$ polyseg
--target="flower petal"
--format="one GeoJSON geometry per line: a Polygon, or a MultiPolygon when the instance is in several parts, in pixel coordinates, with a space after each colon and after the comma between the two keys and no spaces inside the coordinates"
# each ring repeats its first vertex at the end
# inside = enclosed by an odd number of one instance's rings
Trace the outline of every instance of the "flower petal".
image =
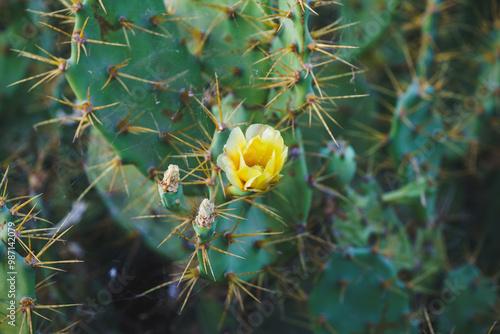
{"type": "Polygon", "coordinates": [[[247,142],[256,137],[262,137],[262,135],[267,127],[271,127],[270,126],[262,124],[251,124],[247,129],[245,135],[247,142]]]}
{"type": "Polygon", "coordinates": [[[265,167],[265,163],[268,161],[272,154],[271,146],[267,143],[263,141],[260,137],[255,137],[249,141],[247,147],[243,150],[243,154],[245,161],[248,166],[260,165],[261,167],[265,167]]]}
{"type": "Polygon", "coordinates": [[[266,166],[264,172],[269,174],[270,175],[274,175],[275,173],[275,161],[276,163],[275,151],[273,151],[272,154],[271,158],[268,161],[266,166]]]}
{"type": "Polygon", "coordinates": [[[263,182],[265,186],[266,181],[265,183],[264,181],[269,178],[269,175],[267,174],[261,174],[253,178],[246,182],[245,187],[247,190],[258,191],[262,191],[267,189],[267,187],[263,187],[265,188],[263,189],[258,186],[259,185],[263,182]]]}
{"type": "Polygon", "coordinates": [[[274,174],[279,174],[281,171],[286,160],[288,156],[288,147],[285,147],[285,148],[281,154],[282,155],[277,156],[276,159],[274,174]]]}
{"type": "Polygon", "coordinates": [[[217,160],[217,164],[220,168],[226,172],[226,176],[230,183],[235,186],[242,190],[243,188],[243,184],[239,178],[237,174],[234,161],[226,154],[223,154],[219,155],[217,160]]]}
{"type": "Polygon", "coordinates": [[[241,190],[243,190],[243,183],[239,178],[236,172],[237,171],[231,170],[226,172],[226,176],[229,182],[234,186],[240,189],[241,190]]]}
{"type": "Polygon", "coordinates": [[[239,153],[247,146],[247,142],[243,134],[242,130],[238,127],[232,130],[224,147],[224,152],[230,156],[233,161],[239,161],[239,153]]]}
{"type": "Polygon", "coordinates": [[[284,145],[284,141],[281,135],[280,131],[276,130],[272,127],[270,127],[270,126],[266,128],[261,137],[262,137],[264,141],[271,143],[276,147],[281,149],[282,150],[284,145]]]}
{"type": "Polygon", "coordinates": [[[245,166],[244,168],[240,168],[237,172],[238,177],[244,182],[246,182],[252,179],[261,175],[262,173],[262,168],[259,166],[255,166],[251,167],[245,166]]]}
{"type": "Polygon", "coordinates": [[[270,182],[274,177],[274,176],[267,173],[264,173],[264,174],[257,178],[254,182],[252,186],[256,189],[260,190],[261,191],[265,191],[269,188],[270,182]]]}
{"type": "Polygon", "coordinates": [[[275,174],[269,182],[271,186],[272,185],[278,183],[278,181],[284,176],[281,174],[277,174],[276,176],[275,174]]]}
{"type": "Polygon", "coordinates": [[[227,167],[226,166],[226,161],[223,159],[228,156],[224,153],[223,153],[219,155],[217,159],[217,165],[224,171],[226,171],[227,167]]]}
{"type": "Polygon", "coordinates": [[[288,148],[284,144],[284,140],[279,131],[268,125],[260,124],[252,124],[247,128],[245,136],[239,127],[232,130],[224,147],[224,153],[220,155],[217,160],[217,164],[224,170],[229,181],[232,185],[244,191],[252,191],[257,192],[266,191],[271,184],[276,184],[283,175],[279,174],[288,156],[288,148]]]}

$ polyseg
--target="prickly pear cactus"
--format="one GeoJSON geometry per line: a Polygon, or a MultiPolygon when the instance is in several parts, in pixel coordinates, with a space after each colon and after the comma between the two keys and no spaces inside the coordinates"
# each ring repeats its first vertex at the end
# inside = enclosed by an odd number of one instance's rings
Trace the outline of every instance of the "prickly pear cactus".
{"type": "MultiPolygon", "coordinates": [[[[123,1],[89,0],[61,0],[62,10],[40,13],[40,28],[58,36],[70,45],[70,56],[54,55],[42,48],[17,50],[18,55],[50,65],[51,70],[24,79],[14,78],[15,85],[35,80],[36,87],[64,76],[75,97],[70,101],[59,87],[49,99],[71,110],[36,124],[37,129],[55,124],[71,129],[71,140],[85,152],[88,187],[78,195],[78,201],[85,201],[95,188],[113,217],[129,236],[140,240],[166,263],[161,284],[146,282],[132,299],[164,297],[178,301],[176,308],[181,312],[192,312],[206,333],[285,329],[302,333],[417,333],[420,328],[431,333],[435,324],[442,333],[465,328],[474,322],[484,331],[493,320],[477,301],[491,286],[464,269],[446,273],[449,252],[463,239],[445,234],[455,225],[446,221],[448,202],[458,196],[449,175],[460,174],[461,161],[478,154],[472,148],[488,143],[482,154],[490,154],[492,134],[498,130],[498,9],[492,4],[493,18],[483,13],[479,5],[470,4],[484,19],[486,51],[476,57],[475,69],[481,73],[481,85],[471,84],[470,78],[447,79],[448,68],[470,70],[470,65],[454,57],[458,50],[470,52],[477,44],[471,36],[465,38],[471,47],[446,36],[460,16],[454,6],[440,0],[416,1],[359,1],[347,2],[303,0],[123,1]],[[476,292],[465,295],[439,317],[420,322],[419,311],[426,311],[448,275],[479,286],[476,292]],[[467,97],[478,110],[455,116],[449,100],[463,97],[447,88],[468,91],[475,87],[486,98],[467,97]],[[302,317],[276,319],[277,311],[292,310],[302,317]],[[460,321],[481,314],[480,322],[460,321]],[[275,311],[264,311],[269,299],[275,311]],[[198,305],[191,305],[189,297],[198,298],[198,305]]],[[[494,298],[485,302],[489,311],[495,308],[494,298]]]]}
{"type": "MultiPolygon", "coordinates": [[[[35,288],[36,284],[35,275],[35,268],[28,263],[29,259],[20,255],[15,251],[16,235],[15,224],[11,221],[4,220],[0,231],[2,236],[2,242],[0,245],[0,249],[2,256],[1,266],[4,279],[0,288],[2,296],[2,304],[3,308],[2,315],[2,332],[9,333],[31,333],[36,326],[37,316],[33,311],[36,306],[36,297],[35,288]]],[[[2,216],[7,216],[8,209],[3,212],[2,216]]]]}
{"type": "Polygon", "coordinates": [[[395,270],[390,261],[371,249],[347,249],[347,250],[335,252],[326,263],[309,297],[309,305],[316,333],[349,333],[374,331],[388,333],[415,332],[416,328],[409,320],[410,310],[409,295],[402,282],[397,279],[395,270]],[[359,310],[354,313],[350,310],[359,310]]]}
{"type": "Polygon", "coordinates": [[[44,253],[67,232],[61,232],[62,225],[58,228],[37,228],[29,226],[29,222],[40,219],[34,212],[35,206],[27,213],[22,213],[23,209],[39,196],[33,197],[25,201],[12,205],[8,203],[17,198],[9,199],[7,195],[7,170],[3,176],[0,186],[2,193],[0,197],[0,266],[3,280],[0,284],[0,301],[2,305],[0,327],[1,333],[34,333],[47,316],[43,315],[45,309],[54,311],[58,308],[78,305],[44,305],[37,297],[37,292],[46,282],[50,277],[41,281],[37,279],[36,273],[44,268],[55,271],[60,270],[56,265],[79,262],[78,260],[69,260],[49,261],[44,253]],[[45,240],[45,244],[38,251],[32,245],[32,240],[38,239],[45,240]]]}
{"type": "Polygon", "coordinates": [[[307,28],[308,16],[317,14],[308,2],[265,4],[249,1],[223,6],[200,2],[189,4],[191,16],[206,12],[213,13],[209,20],[198,20],[182,15],[189,11],[182,3],[166,5],[158,1],[148,1],[143,12],[123,3],[95,5],[90,2],[76,2],[70,9],[75,16],[75,29],[71,35],[53,26],[46,25],[71,38],[72,55],[64,67],[66,78],[81,103],[71,105],[81,113],[75,135],[75,141],[88,126],[95,126],[118,155],[109,162],[107,172],[133,163],[146,177],[155,178],[155,172],[167,159],[170,166],[159,186],[162,203],[179,223],[165,239],[182,237],[197,245],[189,263],[198,253],[202,278],[210,280],[245,281],[277,260],[276,249],[284,237],[307,221],[312,193],[307,182],[308,175],[299,128],[294,125],[282,133],[267,125],[259,125],[256,121],[282,126],[295,122],[303,115],[317,118],[332,136],[325,119],[333,119],[322,107],[323,102],[333,98],[314,91],[314,68],[310,58],[312,53],[326,53],[326,58],[336,60],[335,56],[327,51],[331,45],[314,41],[307,28]],[[291,198],[288,193],[297,187],[304,189],[299,198],[291,198]],[[227,68],[228,63],[237,63],[245,69],[227,68]],[[245,136],[239,127],[250,123],[245,136]],[[214,38],[223,31],[228,32],[224,39],[214,38]],[[212,88],[205,85],[206,79],[216,82],[212,88]],[[278,186],[283,175],[291,175],[278,186]],[[293,152],[286,167],[289,149],[293,152]],[[251,91],[262,92],[259,99],[251,91]],[[260,111],[246,111],[258,107],[260,111]]]}
{"type": "Polygon", "coordinates": [[[454,328],[456,332],[488,332],[492,326],[490,317],[494,312],[496,305],[496,300],[495,296],[496,284],[491,280],[483,276],[479,269],[472,264],[467,264],[449,272],[445,279],[444,292],[445,299],[441,302],[444,304],[443,311],[438,320],[438,330],[445,331],[449,328],[454,328]]]}

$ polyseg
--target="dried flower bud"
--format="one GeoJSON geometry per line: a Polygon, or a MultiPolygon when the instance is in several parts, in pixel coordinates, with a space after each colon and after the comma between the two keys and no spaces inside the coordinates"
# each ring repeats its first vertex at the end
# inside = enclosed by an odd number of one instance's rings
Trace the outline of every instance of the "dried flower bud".
{"type": "Polygon", "coordinates": [[[177,192],[180,183],[180,179],[179,168],[177,165],[172,165],[172,164],[168,167],[167,171],[165,171],[163,179],[159,184],[163,191],[163,193],[170,192],[177,192]]]}
{"type": "Polygon", "coordinates": [[[215,221],[216,217],[215,206],[210,200],[206,199],[204,199],[200,205],[199,209],[198,214],[196,217],[195,222],[199,227],[211,228],[213,222],[215,221]]]}

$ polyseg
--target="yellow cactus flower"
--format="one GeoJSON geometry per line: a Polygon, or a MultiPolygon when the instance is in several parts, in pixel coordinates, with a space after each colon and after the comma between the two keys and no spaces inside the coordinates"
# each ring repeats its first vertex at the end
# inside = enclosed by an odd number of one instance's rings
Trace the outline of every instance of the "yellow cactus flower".
{"type": "Polygon", "coordinates": [[[224,152],[218,156],[217,163],[220,168],[225,171],[228,179],[231,184],[243,191],[250,191],[259,192],[266,191],[270,185],[276,184],[283,175],[279,174],[287,158],[288,152],[288,148],[285,144],[280,132],[268,125],[260,124],[253,124],[248,127],[245,136],[239,127],[234,128],[231,132],[227,142],[224,147],[224,152]]]}

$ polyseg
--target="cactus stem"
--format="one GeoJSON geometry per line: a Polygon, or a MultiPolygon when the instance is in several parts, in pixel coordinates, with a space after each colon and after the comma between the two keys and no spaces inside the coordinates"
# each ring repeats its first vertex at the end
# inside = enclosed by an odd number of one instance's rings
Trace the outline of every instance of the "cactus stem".
{"type": "MultiPolygon", "coordinates": [[[[201,250],[198,254],[200,258],[200,252],[201,254],[201,258],[205,271],[206,272],[207,272],[207,268],[206,264],[208,263],[213,279],[216,281],[216,278],[213,271],[210,260],[208,252],[209,249],[211,249],[221,253],[242,259],[246,259],[244,257],[222,250],[211,245],[210,244],[212,241],[216,239],[225,234],[226,231],[223,231],[223,232],[216,234],[213,238],[206,242],[200,243],[199,241],[197,245],[197,250],[201,250]]],[[[200,239],[197,235],[197,239],[200,240],[200,239]]]]}
{"type": "Polygon", "coordinates": [[[203,265],[205,272],[207,272],[207,262],[211,273],[214,280],[215,281],[217,280],[213,271],[213,270],[208,253],[208,244],[201,244],[200,248],[201,252],[201,256],[203,265]]]}
{"type": "MultiPolygon", "coordinates": [[[[197,232],[196,237],[197,242],[196,242],[189,238],[178,232],[174,233],[197,246],[191,255],[187,265],[181,278],[181,281],[184,275],[189,267],[196,254],[201,257],[201,261],[199,261],[204,263],[205,274],[207,271],[206,263],[207,265],[207,262],[211,270],[210,260],[208,254],[208,250],[211,249],[221,253],[242,259],[244,259],[244,257],[239,256],[212,246],[210,243],[224,234],[228,231],[224,231],[220,233],[215,233],[215,235],[210,239],[206,241],[205,240],[201,241],[201,237],[197,232]]],[[[216,279],[214,275],[212,270],[212,275],[215,281],[216,279]]]]}
{"type": "Polygon", "coordinates": [[[93,107],[90,101],[90,87],[88,87],[87,97],[87,101],[79,105],[78,105],[49,96],[47,97],[55,101],[65,104],[81,111],[83,115],[79,118],[60,118],[42,122],[35,124],[35,127],[55,122],[59,122],[67,120],[78,120],[79,122],[73,141],[74,142],[89,125],[94,125],[94,121],[102,125],[101,121],[97,117],[94,113],[94,111],[100,110],[114,106],[119,104],[122,102],[117,102],[103,106],[93,107]]]}
{"type": "Polygon", "coordinates": [[[84,30],[88,21],[89,16],[85,21],[81,30],[77,30],[71,35],[64,31],[60,29],[46,23],[40,22],[42,24],[67,36],[72,39],[69,41],[63,42],[60,44],[75,43],[77,46],[77,63],[78,65],[81,53],[81,49],[85,50],[84,51],[85,55],[87,55],[87,51],[85,45],[86,42],[113,46],[121,46],[125,47],[128,46],[123,44],[117,43],[111,43],[98,40],[90,39],[85,35],[84,30]]]}
{"type": "MultiPolygon", "coordinates": [[[[117,134],[128,133],[137,134],[149,132],[147,133],[159,133],[159,131],[139,126],[132,126],[132,124],[136,122],[147,110],[146,109],[139,113],[134,119],[130,120],[131,113],[136,104],[134,104],[130,109],[127,115],[123,121],[120,117],[117,126],[118,130],[117,134]]],[[[118,77],[117,79],[124,85],[118,77]]]]}
{"type": "Polygon", "coordinates": [[[124,34],[128,45],[130,49],[130,46],[127,31],[125,30],[130,30],[135,37],[135,31],[131,28],[139,29],[137,30],[143,31],[156,36],[160,36],[165,38],[169,38],[173,37],[169,34],[167,35],[156,32],[146,29],[134,24],[126,19],[125,17],[120,17],[119,22],[123,29],[124,34]]]}
{"type": "Polygon", "coordinates": [[[132,58],[128,58],[120,63],[120,64],[112,66],[112,65],[108,67],[108,73],[110,74],[106,82],[101,89],[102,90],[109,84],[112,78],[114,78],[119,81],[120,84],[124,87],[127,92],[128,92],[130,96],[131,94],[128,88],[124,83],[118,76],[118,69],[119,69],[128,65],[126,63],[132,58]]]}
{"type": "MultiPolygon", "coordinates": [[[[245,237],[259,236],[274,235],[279,235],[284,233],[282,232],[262,232],[258,231],[250,233],[236,234],[235,235],[235,231],[239,224],[241,219],[238,219],[237,223],[235,225],[231,231],[232,232],[228,232],[224,233],[224,236],[229,245],[228,250],[232,244],[233,246],[233,244],[245,253],[248,253],[243,249],[245,248],[241,247],[238,243],[241,241],[237,240],[237,239],[245,237]]],[[[261,247],[259,248],[263,248],[262,245],[262,240],[259,246],[261,247]]]]}
{"type": "Polygon", "coordinates": [[[183,185],[181,184],[181,180],[179,172],[179,166],[171,164],[165,172],[163,179],[158,184],[158,191],[160,195],[161,199],[161,203],[164,207],[173,212],[184,216],[189,215],[194,210],[191,206],[184,195],[183,190],[183,185]]]}
{"type": "Polygon", "coordinates": [[[220,91],[219,87],[217,74],[215,74],[216,80],[217,99],[218,103],[219,115],[219,121],[216,117],[198,98],[194,97],[194,98],[202,108],[203,110],[211,120],[214,124],[218,133],[221,133],[229,128],[241,125],[246,125],[246,122],[241,123],[237,123],[228,125],[231,119],[235,114],[238,109],[240,108],[244,101],[240,101],[240,103],[234,108],[232,112],[228,113],[227,112],[225,117],[221,105],[220,95],[220,91]]]}

